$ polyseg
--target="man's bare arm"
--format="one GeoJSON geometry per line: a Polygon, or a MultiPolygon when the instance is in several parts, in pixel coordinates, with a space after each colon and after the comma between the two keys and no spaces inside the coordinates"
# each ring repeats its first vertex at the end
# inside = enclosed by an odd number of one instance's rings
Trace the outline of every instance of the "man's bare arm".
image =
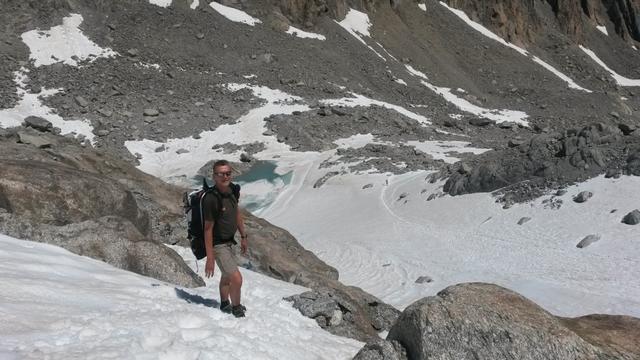
{"type": "Polygon", "coordinates": [[[205,220],[204,225],[204,234],[205,248],[207,257],[206,261],[205,272],[206,277],[212,276],[214,271],[215,265],[215,253],[213,247],[213,234],[214,222],[205,220]]]}

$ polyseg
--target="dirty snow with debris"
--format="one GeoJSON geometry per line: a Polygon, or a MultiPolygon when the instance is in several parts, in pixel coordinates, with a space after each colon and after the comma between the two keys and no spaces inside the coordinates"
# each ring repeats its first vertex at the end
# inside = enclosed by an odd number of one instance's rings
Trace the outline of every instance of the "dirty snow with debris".
{"type": "Polygon", "coordinates": [[[62,135],[71,134],[78,136],[82,136],[92,142],[94,141],[93,127],[88,120],[66,120],[54,112],[54,110],[43,104],[41,99],[58,93],[61,89],[41,89],[38,94],[31,93],[26,87],[28,80],[28,71],[25,67],[14,74],[14,81],[17,86],[17,93],[20,99],[17,105],[9,109],[0,109],[0,128],[8,128],[21,126],[25,118],[31,116],[35,116],[43,118],[51,122],[54,127],[60,128],[62,135]]]}

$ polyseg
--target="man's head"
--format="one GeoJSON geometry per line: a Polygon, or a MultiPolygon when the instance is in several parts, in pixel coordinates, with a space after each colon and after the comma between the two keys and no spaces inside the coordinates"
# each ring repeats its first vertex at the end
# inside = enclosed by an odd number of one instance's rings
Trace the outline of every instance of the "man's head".
{"type": "Polygon", "coordinates": [[[213,177],[216,187],[223,189],[227,189],[231,181],[232,171],[230,164],[227,160],[219,160],[214,163],[213,168],[213,177]]]}

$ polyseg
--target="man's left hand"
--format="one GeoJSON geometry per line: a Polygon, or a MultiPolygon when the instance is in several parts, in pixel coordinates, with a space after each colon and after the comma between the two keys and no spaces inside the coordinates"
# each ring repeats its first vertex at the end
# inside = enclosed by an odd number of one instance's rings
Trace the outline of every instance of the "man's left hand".
{"type": "Polygon", "coordinates": [[[243,255],[246,254],[248,246],[247,238],[245,237],[241,239],[241,244],[240,242],[241,248],[241,252],[243,255]]]}

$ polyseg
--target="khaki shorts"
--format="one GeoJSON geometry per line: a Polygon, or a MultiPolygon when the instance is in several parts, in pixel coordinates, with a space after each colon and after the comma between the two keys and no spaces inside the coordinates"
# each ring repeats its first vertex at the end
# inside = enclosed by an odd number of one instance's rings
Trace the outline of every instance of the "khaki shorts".
{"type": "Polygon", "coordinates": [[[237,262],[232,242],[227,244],[215,245],[214,247],[216,263],[220,269],[222,276],[225,277],[230,275],[237,271],[238,271],[237,262]]]}

